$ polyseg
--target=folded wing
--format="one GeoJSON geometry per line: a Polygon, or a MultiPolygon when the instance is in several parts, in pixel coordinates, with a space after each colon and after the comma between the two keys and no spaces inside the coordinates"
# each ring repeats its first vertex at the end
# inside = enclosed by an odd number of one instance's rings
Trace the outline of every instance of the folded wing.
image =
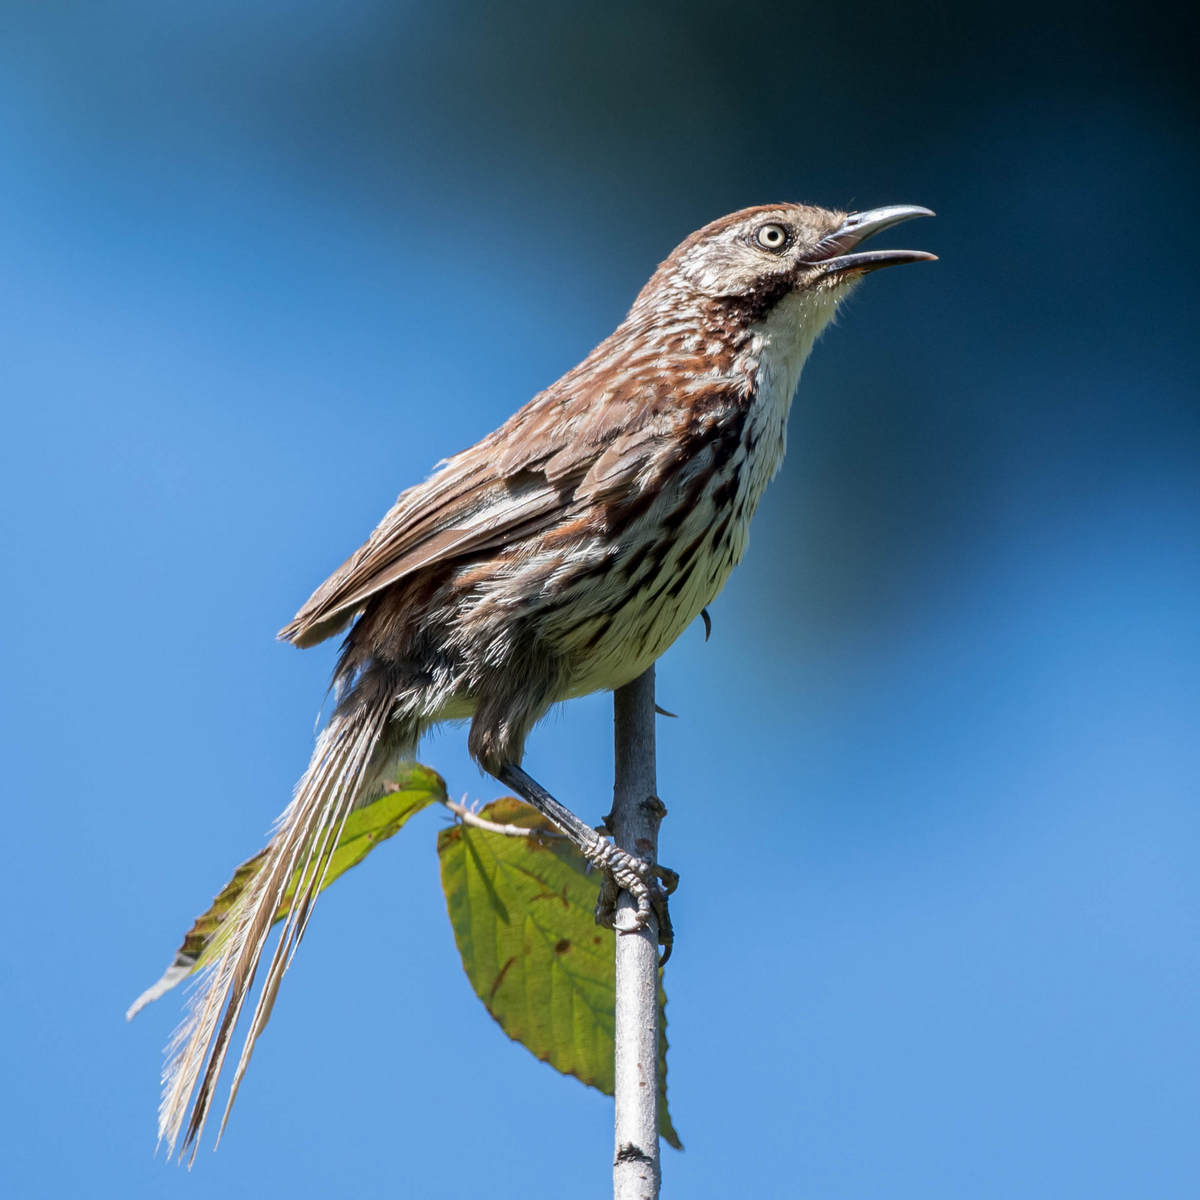
{"type": "MultiPolygon", "coordinates": [[[[364,544],[311,597],[278,637],[304,648],[336,634],[354,618],[371,596],[412,574],[452,560],[495,549],[538,534],[572,518],[572,501],[597,463],[612,464],[611,448],[644,421],[648,409],[631,398],[593,392],[594,403],[582,402],[578,390],[569,402],[559,390],[566,380],[538,396],[501,428],[475,445],[446,461],[430,479],[404,492],[364,544]]],[[[635,490],[640,486],[636,461],[627,459],[607,482],[609,488],[635,490]]]]}

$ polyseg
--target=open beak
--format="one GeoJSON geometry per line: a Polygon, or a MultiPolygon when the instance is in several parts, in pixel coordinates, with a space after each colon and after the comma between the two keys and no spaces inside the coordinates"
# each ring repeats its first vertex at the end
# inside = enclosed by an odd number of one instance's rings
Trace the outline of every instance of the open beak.
{"type": "Polygon", "coordinates": [[[927,252],[911,250],[885,250],[851,253],[855,247],[878,232],[910,219],[936,215],[930,210],[919,206],[897,205],[850,214],[838,228],[819,242],[812,256],[805,261],[822,268],[823,275],[858,273],[898,264],[937,260],[936,256],[927,252]]]}

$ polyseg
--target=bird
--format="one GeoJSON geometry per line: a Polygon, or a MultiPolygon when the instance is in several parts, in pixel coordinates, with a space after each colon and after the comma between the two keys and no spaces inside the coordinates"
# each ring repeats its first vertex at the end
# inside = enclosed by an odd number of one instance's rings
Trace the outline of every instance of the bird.
{"type": "Polygon", "coordinates": [[[346,633],[333,676],[333,710],[263,856],[259,871],[226,918],[219,954],[202,976],[168,1053],[159,1118],[159,1142],[196,1153],[235,1028],[260,972],[263,978],[218,1131],[223,1131],[254,1046],[306,926],[341,829],[349,813],[385,793],[397,763],[414,758],[422,733],[443,721],[469,720],[468,749],[481,768],[523,797],[576,843],[585,856],[636,900],[635,928],[656,917],[660,940],[670,928],[665,901],[674,874],[617,848],[522,769],[525,742],[533,726],[557,702],[623,686],[646,671],[713,600],[746,550],[749,525],[764,490],[783,462],[790,405],[812,345],[856,283],[881,267],[935,260],[926,251],[857,249],[870,236],[931,210],[906,204],[851,212],[787,203],[744,208],[692,232],[657,268],[618,327],[579,363],[474,445],[442,461],[427,480],[403,491],[370,536],[311,596],[278,637],[300,648],[346,633]],[[296,877],[295,898],[268,960],[267,937],[286,890],[296,877]]]}

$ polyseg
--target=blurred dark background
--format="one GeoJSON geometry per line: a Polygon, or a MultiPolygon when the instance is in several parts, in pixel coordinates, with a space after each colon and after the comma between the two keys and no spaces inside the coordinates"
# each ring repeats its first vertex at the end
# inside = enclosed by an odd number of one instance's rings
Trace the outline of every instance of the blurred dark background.
{"type": "MultiPolygon", "coordinates": [[[[662,855],[685,875],[674,909],[680,939],[669,971],[672,1111],[688,1149],[664,1161],[668,1196],[845,1197],[1194,1196],[1200,1188],[1197,913],[1200,441],[1194,289],[1196,168],[1195,11],[1144,6],[825,6],[278,3],[5,5],[0,23],[0,329],[3,738],[8,776],[8,933],[0,967],[6,1195],[606,1195],[610,1106],[507,1043],[470,995],[440,910],[431,813],[332,891],[306,940],[220,1151],[186,1178],[151,1159],[160,1049],[180,1011],[174,995],[126,1028],[120,1013],[161,968],[193,915],[262,837],[306,761],[333,648],[297,655],[272,635],[410,482],[496,424],[610,331],[658,260],[697,225],[740,206],[788,198],[839,207],[923,203],[940,215],[890,236],[942,261],[869,279],[813,355],[792,414],[788,462],[760,509],[747,559],[713,609],[713,641],[692,629],[661,662],[660,786],[670,809],[662,855]]],[[[570,704],[533,736],[530,769],[587,816],[606,811],[610,784],[608,700],[570,704]]],[[[424,752],[455,792],[491,797],[452,730],[424,752]]]]}

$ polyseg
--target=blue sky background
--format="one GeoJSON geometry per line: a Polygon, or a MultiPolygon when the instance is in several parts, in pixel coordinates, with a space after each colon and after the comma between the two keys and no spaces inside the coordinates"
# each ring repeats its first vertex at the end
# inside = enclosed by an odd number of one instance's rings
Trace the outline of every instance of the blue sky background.
{"type": "MultiPolygon", "coordinates": [[[[672,1111],[688,1149],[665,1154],[666,1195],[848,1198],[1191,1197],[1200,1189],[1198,774],[1200,770],[1200,414],[1194,310],[1195,95],[1182,12],[1033,6],[964,12],[932,4],[762,9],[715,5],[233,4],[7,5],[0,24],[1,733],[7,776],[7,923],[0,965],[1,1192],[13,1196],[598,1196],[609,1191],[610,1103],[509,1044],[472,996],[452,948],[432,847],[442,816],[429,811],[326,897],[288,979],[221,1148],[188,1175],[153,1158],[160,1051],[181,1011],[173,995],[127,1026],[121,1016],[234,865],[257,848],[305,763],[335,647],[297,653],[272,635],[403,489],[554,379],[611,329],[655,264],[692,228],[734,207],[786,198],[846,206],[920,202],[940,213],[890,242],[928,247],[943,261],[870,279],[814,354],[791,423],[789,460],[759,512],[748,558],[714,606],[712,642],[690,629],[660,664],[660,789],[669,807],[662,857],[684,874],[673,910],[680,940],[669,970],[672,1111]]],[[[596,696],[553,713],[530,743],[530,770],[594,819],[610,800],[610,702],[596,696]]],[[[449,729],[423,755],[459,794],[495,796],[449,729]]]]}

